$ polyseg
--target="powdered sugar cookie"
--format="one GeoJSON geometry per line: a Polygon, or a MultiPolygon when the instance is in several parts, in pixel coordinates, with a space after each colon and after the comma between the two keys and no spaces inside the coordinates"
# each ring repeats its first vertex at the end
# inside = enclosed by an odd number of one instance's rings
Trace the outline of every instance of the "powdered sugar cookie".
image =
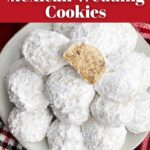
{"type": "Polygon", "coordinates": [[[41,76],[33,71],[27,67],[25,67],[17,70],[9,75],[7,89],[8,87],[8,92],[11,103],[12,102],[18,107],[27,110],[31,110],[44,109],[49,105],[49,101],[47,97],[45,95],[44,88],[44,84],[41,76]]]}
{"type": "Polygon", "coordinates": [[[98,96],[95,96],[94,100],[90,106],[91,112],[95,119],[102,125],[114,127],[126,125],[127,123],[131,122],[132,118],[133,118],[134,110],[134,105],[132,101],[120,103],[112,101],[105,100],[98,96]]]}
{"type": "Polygon", "coordinates": [[[22,50],[23,52],[23,54],[27,62],[28,62],[34,67],[41,73],[44,75],[48,75],[53,72],[59,69],[65,65],[66,65],[66,62],[64,61],[62,56],[66,46],[68,44],[69,40],[68,38],[59,33],[50,31],[42,30],[36,30],[32,32],[31,32],[24,42],[22,50]]]}
{"type": "Polygon", "coordinates": [[[37,110],[39,111],[31,112],[23,111],[17,108],[14,108],[9,117],[8,124],[9,122],[9,128],[12,134],[18,139],[24,142],[37,142],[42,140],[46,135],[47,131],[52,119],[52,115],[46,110],[37,110]]]}
{"type": "MultiPolygon", "coordinates": [[[[76,71],[71,67],[69,66],[67,66],[57,71],[50,76],[46,84],[46,87],[47,95],[49,95],[49,99],[51,103],[52,107],[53,107],[63,114],[61,115],[71,115],[73,118],[74,119],[69,121],[73,122],[72,121],[77,123],[77,120],[75,120],[74,121],[75,117],[74,115],[79,115],[79,118],[83,117],[82,116],[82,112],[80,115],[80,111],[89,109],[89,106],[95,94],[94,88],[93,85],[91,85],[83,81],[76,71]]],[[[88,116],[88,112],[87,115],[85,116],[88,116]]],[[[68,119],[70,118],[69,116],[68,119]]]]}
{"type": "Polygon", "coordinates": [[[145,93],[139,93],[134,99],[133,98],[135,107],[134,112],[134,116],[131,122],[129,124],[128,122],[127,129],[130,131],[136,134],[143,133],[141,132],[146,132],[150,130],[150,94],[143,92],[145,93]]]}
{"type": "Polygon", "coordinates": [[[53,122],[53,123],[50,127],[47,135],[48,139],[49,149],[52,150],[86,150],[84,146],[83,137],[79,126],[71,125],[66,124],[61,122],[57,120],[53,122]]]}
{"type": "Polygon", "coordinates": [[[82,125],[82,129],[85,145],[87,146],[88,150],[120,150],[120,149],[123,145],[125,141],[126,135],[126,129],[123,127],[119,127],[115,128],[102,126],[98,125],[96,121],[92,118],[87,121],[87,122],[82,125]]]}
{"type": "Polygon", "coordinates": [[[91,85],[83,81],[73,68],[69,66],[67,66],[57,71],[50,76],[46,84],[46,90],[52,105],[64,111],[64,112],[68,112],[75,108],[79,106],[89,106],[95,94],[94,88],[93,85],[91,85]]]}

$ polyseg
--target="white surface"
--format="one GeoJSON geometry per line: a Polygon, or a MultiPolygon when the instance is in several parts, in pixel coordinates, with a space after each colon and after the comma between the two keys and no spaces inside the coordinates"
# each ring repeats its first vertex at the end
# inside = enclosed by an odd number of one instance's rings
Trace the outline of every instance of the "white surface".
{"type": "MultiPolygon", "coordinates": [[[[38,23],[34,24],[29,24],[19,31],[7,44],[3,49],[3,50],[0,56],[0,115],[2,118],[5,124],[7,125],[7,120],[11,110],[12,110],[13,106],[9,101],[8,96],[5,89],[4,84],[4,78],[7,73],[10,66],[13,63],[17,60],[18,60],[20,56],[21,48],[23,41],[29,32],[30,32],[34,29],[51,29],[51,24],[43,24],[38,23]]],[[[127,138],[125,143],[122,149],[120,150],[131,150],[138,146],[142,141],[146,135],[146,133],[136,135],[129,133],[127,133],[127,138]]],[[[35,144],[25,143],[21,143],[29,150],[48,150],[47,140],[43,140],[42,142],[34,143],[35,144]]],[[[146,42],[145,43],[144,39],[139,36],[138,41],[136,46],[136,50],[140,52],[143,52],[149,56],[150,56],[150,48],[146,42]]]]}

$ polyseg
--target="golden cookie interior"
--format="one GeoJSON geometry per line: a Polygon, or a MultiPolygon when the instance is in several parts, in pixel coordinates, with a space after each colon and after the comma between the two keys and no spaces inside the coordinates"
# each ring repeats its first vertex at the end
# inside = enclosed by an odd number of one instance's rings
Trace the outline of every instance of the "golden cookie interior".
{"type": "Polygon", "coordinates": [[[63,56],[67,62],[77,70],[81,75],[84,80],[91,84],[93,84],[97,82],[102,76],[104,73],[105,67],[105,63],[104,58],[97,48],[89,44],[88,44],[80,43],[82,44],[77,44],[69,47],[65,52],[63,56]]]}

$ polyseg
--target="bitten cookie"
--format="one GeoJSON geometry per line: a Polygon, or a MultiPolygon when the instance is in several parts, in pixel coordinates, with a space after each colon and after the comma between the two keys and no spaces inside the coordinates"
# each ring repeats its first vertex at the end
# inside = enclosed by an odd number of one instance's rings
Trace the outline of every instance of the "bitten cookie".
{"type": "Polygon", "coordinates": [[[110,67],[108,73],[105,73],[102,79],[95,84],[95,89],[103,99],[108,100],[119,102],[127,101],[134,97],[140,90],[142,85],[143,71],[144,73],[143,66],[143,61],[141,55],[135,52],[131,52],[133,53],[123,55],[119,57],[116,57],[116,60],[113,60],[110,65],[110,67]]]}
{"type": "Polygon", "coordinates": [[[104,59],[100,52],[99,53],[98,49],[91,45],[83,43],[79,44],[77,44],[70,47],[70,48],[66,50],[63,56],[69,63],[72,66],[80,73],[84,80],[91,84],[96,83],[96,81],[100,79],[102,76],[104,72],[105,68],[105,64],[104,59]]]}

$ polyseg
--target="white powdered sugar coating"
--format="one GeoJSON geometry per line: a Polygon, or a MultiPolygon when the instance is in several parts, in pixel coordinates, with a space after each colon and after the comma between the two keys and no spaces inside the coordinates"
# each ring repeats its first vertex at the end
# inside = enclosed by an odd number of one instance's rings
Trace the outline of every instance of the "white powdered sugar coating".
{"type": "Polygon", "coordinates": [[[97,92],[101,95],[103,99],[108,100],[119,101],[117,102],[127,101],[129,100],[137,94],[140,90],[142,86],[143,70],[143,60],[141,55],[135,52],[132,52],[132,53],[125,55],[121,55],[121,57],[116,57],[116,61],[113,62],[109,67],[110,67],[108,72],[104,74],[103,78],[95,84],[95,88],[97,92]]]}
{"type": "Polygon", "coordinates": [[[137,34],[135,30],[130,24],[126,23],[99,23],[95,24],[91,23],[83,23],[74,31],[75,32],[70,34],[72,34],[72,38],[78,39],[84,37],[88,38],[91,43],[97,47],[104,56],[107,56],[118,53],[120,54],[129,52],[134,50],[137,40],[138,35],[137,34]]]}
{"type": "Polygon", "coordinates": [[[84,145],[83,138],[80,127],[78,126],[66,124],[61,122],[57,120],[53,122],[53,123],[50,127],[47,136],[48,138],[49,150],[86,150],[84,145]]]}
{"type": "Polygon", "coordinates": [[[130,68],[130,70],[133,69],[134,65],[140,68],[134,68],[134,70],[139,71],[140,71],[144,68],[143,67],[144,60],[146,56],[143,54],[139,53],[135,51],[133,52],[131,52],[127,54],[117,55],[119,54],[113,55],[112,55],[108,58],[107,59],[107,69],[108,71],[106,72],[115,72],[116,70],[123,69],[129,70],[130,68]]]}
{"type": "Polygon", "coordinates": [[[134,116],[131,122],[127,125],[127,129],[131,132],[137,134],[144,132],[146,132],[150,130],[150,94],[149,94],[145,92],[141,93],[139,93],[134,99],[133,98],[135,107],[134,112],[134,116]]]}
{"type": "Polygon", "coordinates": [[[60,110],[55,107],[53,107],[53,112],[56,117],[63,122],[70,124],[80,125],[87,121],[90,115],[89,108],[87,108],[80,106],[82,107],[75,108],[77,109],[72,110],[72,112],[66,113],[64,113],[60,110]]]}
{"type": "Polygon", "coordinates": [[[30,67],[28,68],[32,67],[26,62],[24,58],[22,58],[18,60],[13,64],[10,66],[12,67],[10,67],[7,75],[9,75],[14,72],[20,69],[21,68],[26,67],[30,67]]]}
{"type": "MultiPolygon", "coordinates": [[[[62,114],[63,115],[67,115],[65,114],[71,115],[71,120],[68,120],[75,123],[76,121],[76,124],[78,120],[76,120],[76,116],[77,114],[81,122],[78,122],[78,124],[82,123],[85,120],[85,117],[83,117],[83,121],[82,120],[82,113],[80,114],[81,109],[86,111],[88,109],[91,102],[95,94],[94,88],[93,85],[91,85],[83,81],[80,76],[72,67],[68,66],[65,67],[53,73],[49,78],[46,84],[46,88],[47,94],[49,97],[49,98],[53,108],[54,107],[59,110],[62,114]]],[[[70,119],[70,117],[67,118],[70,119]]]]}
{"type": "Polygon", "coordinates": [[[91,111],[92,114],[98,123],[102,125],[108,126],[117,127],[125,125],[131,121],[133,117],[134,111],[134,106],[132,101],[130,102],[126,102],[120,103],[112,101],[108,101],[104,99],[100,98],[102,97],[95,96],[95,97],[90,107],[91,111]]]}
{"type": "Polygon", "coordinates": [[[53,24],[53,30],[62,34],[69,38],[72,38],[73,34],[81,24],[79,23],[55,23],[57,24],[53,24]]]}
{"type": "Polygon", "coordinates": [[[24,58],[22,58],[18,60],[13,64],[11,66],[9,69],[5,79],[6,87],[8,87],[8,81],[11,74],[16,71],[22,68],[26,67],[38,73],[33,67],[26,62],[24,58]]]}
{"type": "Polygon", "coordinates": [[[92,44],[94,43],[91,43],[89,39],[85,37],[82,37],[78,39],[71,39],[68,45],[68,47],[70,47],[74,45],[83,44],[89,44],[94,46],[96,46],[92,44]]]}
{"type": "Polygon", "coordinates": [[[150,76],[149,78],[150,72],[150,58],[143,53],[133,52],[129,53],[131,54],[125,55],[113,55],[106,60],[106,68],[107,72],[113,72],[118,69],[122,66],[123,66],[129,69],[129,67],[129,65],[131,65],[130,67],[132,67],[131,70],[133,69],[134,66],[134,70],[141,75],[141,87],[143,90],[147,90],[150,86],[150,76]],[[142,75],[141,73],[142,71],[142,75]]]}
{"type": "Polygon", "coordinates": [[[27,61],[41,73],[44,75],[48,75],[53,72],[54,72],[64,66],[67,62],[63,59],[63,55],[65,48],[69,41],[69,39],[61,34],[60,34],[56,32],[44,30],[36,30],[32,32],[31,32],[24,42],[22,50],[23,52],[23,54],[26,60],[27,61]]]}
{"type": "Polygon", "coordinates": [[[44,84],[41,76],[33,71],[27,67],[25,67],[17,70],[9,75],[7,89],[8,87],[8,92],[11,103],[12,102],[18,107],[22,109],[29,110],[45,109],[49,104],[49,99],[45,96],[44,87],[45,89],[44,84]]]}
{"type": "Polygon", "coordinates": [[[88,150],[120,150],[120,149],[123,145],[125,141],[126,135],[126,129],[123,127],[111,128],[113,127],[106,127],[98,125],[96,121],[92,118],[82,125],[82,130],[85,143],[86,147],[87,145],[88,150]]]}
{"type": "Polygon", "coordinates": [[[47,131],[52,119],[52,115],[50,114],[48,110],[40,110],[33,112],[31,112],[23,111],[17,108],[14,108],[10,115],[8,120],[9,128],[12,134],[18,139],[24,142],[37,142],[42,140],[46,135],[47,131]]]}

